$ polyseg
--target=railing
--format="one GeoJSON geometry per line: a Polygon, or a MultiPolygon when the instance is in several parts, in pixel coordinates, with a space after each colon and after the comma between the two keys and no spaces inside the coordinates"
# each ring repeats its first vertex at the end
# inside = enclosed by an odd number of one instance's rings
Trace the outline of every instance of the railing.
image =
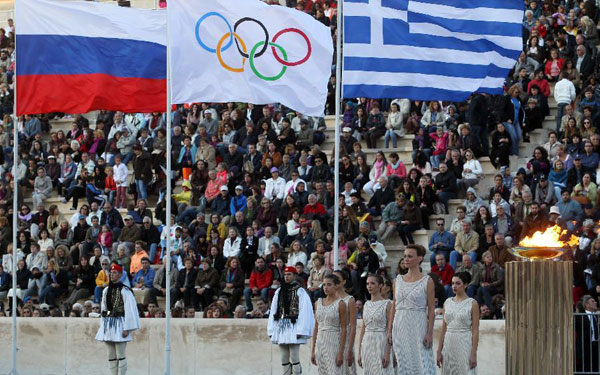
{"type": "Polygon", "coordinates": [[[574,348],[575,352],[574,359],[574,375],[600,375],[600,313],[591,314],[583,313],[574,313],[574,348]]]}

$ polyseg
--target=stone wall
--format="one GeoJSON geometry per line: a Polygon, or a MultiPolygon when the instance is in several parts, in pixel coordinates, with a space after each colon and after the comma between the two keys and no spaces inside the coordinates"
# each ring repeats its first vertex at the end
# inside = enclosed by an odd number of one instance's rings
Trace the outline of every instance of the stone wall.
{"type": "MultiPolygon", "coordinates": [[[[175,375],[253,375],[282,374],[278,349],[268,341],[266,334],[266,320],[172,319],[172,338],[171,373],[175,375]]],[[[106,357],[104,344],[93,340],[99,324],[99,319],[73,318],[29,318],[18,320],[18,373],[22,375],[63,375],[67,374],[94,375],[105,375],[106,357]]],[[[142,319],[142,330],[135,333],[134,341],[127,346],[130,375],[164,375],[164,336],[165,328],[164,319],[142,319]]],[[[480,344],[478,355],[478,375],[504,375],[504,321],[483,321],[481,325],[480,344]]],[[[0,374],[9,374],[11,367],[11,318],[0,318],[0,374]]],[[[310,345],[303,345],[301,353],[305,374],[316,374],[316,367],[309,366],[310,345]]],[[[437,343],[441,322],[437,321],[435,327],[435,343],[437,343]]]]}

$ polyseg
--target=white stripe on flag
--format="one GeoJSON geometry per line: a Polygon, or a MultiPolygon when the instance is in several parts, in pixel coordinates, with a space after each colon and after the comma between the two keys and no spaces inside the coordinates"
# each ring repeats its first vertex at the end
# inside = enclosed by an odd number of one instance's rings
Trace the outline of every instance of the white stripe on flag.
{"type": "Polygon", "coordinates": [[[441,89],[456,91],[472,92],[477,90],[480,87],[489,87],[493,88],[500,87],[504,84],[505,78],[494,78],[476,79],[417,73],[397,73],[379,72],[357,71],[345,71],[343,81],[345,85],[361,85],[368,81],[368,85],[397,86],[406,86],[441,89]]]}
{"type": "Polygon", "coordinates": [[[408,3],[408,10],[411,12],[424,14],[439,17],[459,20],[480,21],[497,22],[520,23],[515,21],[521,19],[523,15],[522,10],[509,9],[483,8],[485,7],[466,9],[456,8],[450,6],[426,3],[411,0],[408,3]]]}
{"type": "Polygon", "coordinates": [[[514,37],[493,35],[482,35],[450,31],[441,26],[429,23],[409,23],[410,33],[422,34],[446,37],[453,37],[465,41],[488,40],[505,49],[518,50],[522,48],[522,38],[518,37],[514,37]]]}
{"type": "Polygon", "coordinates": [[[20,23],[18,25],[18,33],[22,35],[68,35],[88,37],[108,37],[118,39],[127,39],[145,41],[166,45],[166,35],[165,31],[166,17],[166,11],[118,7],[105,3],[94,2],[72,1],[25,0],[19,2],[20,23]],[[98,23],[98,17],[104,17],[108,22],[98,23]],[[40,22],[40,17],[32,16],[40,13],[44,15],[43,22],[40,22]]]}
{"type": "MultiPolygon", "coordinates": [[[[494,51],[482,52],[482,53],[439,48],[430,48],[414,46],[396,45],[387,45],[383,48],[379,46],[368,44],[346,43],[344,46],[344,57],[367,57],[434,61],[453,63],[466,63],[476,65],[486,65],[493,64],[499,67],[511,69],[515,65],[515,60],[503,56],[494,51]]],[[[365,80],[362,82],[369,82],[365,80]]]]}
{"type": "Polygon", "coordinates": [[[343,6],[343,10],[344,16],[362,16],[360,17],[370,16],[372,20],[375,15],[379,19],[399,19],[407,23],[407,11],[378,6],[372,6],[372,7],[368,4],[360,3],[344,2],[343,6]]]}

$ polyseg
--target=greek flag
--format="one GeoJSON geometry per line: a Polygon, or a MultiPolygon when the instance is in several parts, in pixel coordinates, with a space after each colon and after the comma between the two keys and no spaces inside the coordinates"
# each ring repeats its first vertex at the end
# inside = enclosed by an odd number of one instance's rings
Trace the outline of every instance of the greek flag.
{"type": "Polygon", "coordinates": [[[501,95],[505,79],[522,50],[522,23],[524,4],[521,0],[346,0],[343,4],[344,23],[343,96],[347,98],[356,97],[383,98],[406,98],[424,100],[462,101],[475,91],[501,95]]]}

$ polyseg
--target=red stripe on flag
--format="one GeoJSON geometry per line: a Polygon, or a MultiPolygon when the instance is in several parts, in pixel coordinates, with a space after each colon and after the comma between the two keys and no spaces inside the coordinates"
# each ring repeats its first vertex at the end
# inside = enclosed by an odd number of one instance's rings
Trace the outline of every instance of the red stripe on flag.
{"type": "Polygon", "coordinates": [[[166,108],[166,79],[125,78],[112,76],[104,74],[83,74],[79,75],[26,75],[17,77],[17,115],[55,112],[74,113],[86,113],[90,111],[99,109],[128,112],[152,112],[157,111],[164,112],[166,108]]]}

